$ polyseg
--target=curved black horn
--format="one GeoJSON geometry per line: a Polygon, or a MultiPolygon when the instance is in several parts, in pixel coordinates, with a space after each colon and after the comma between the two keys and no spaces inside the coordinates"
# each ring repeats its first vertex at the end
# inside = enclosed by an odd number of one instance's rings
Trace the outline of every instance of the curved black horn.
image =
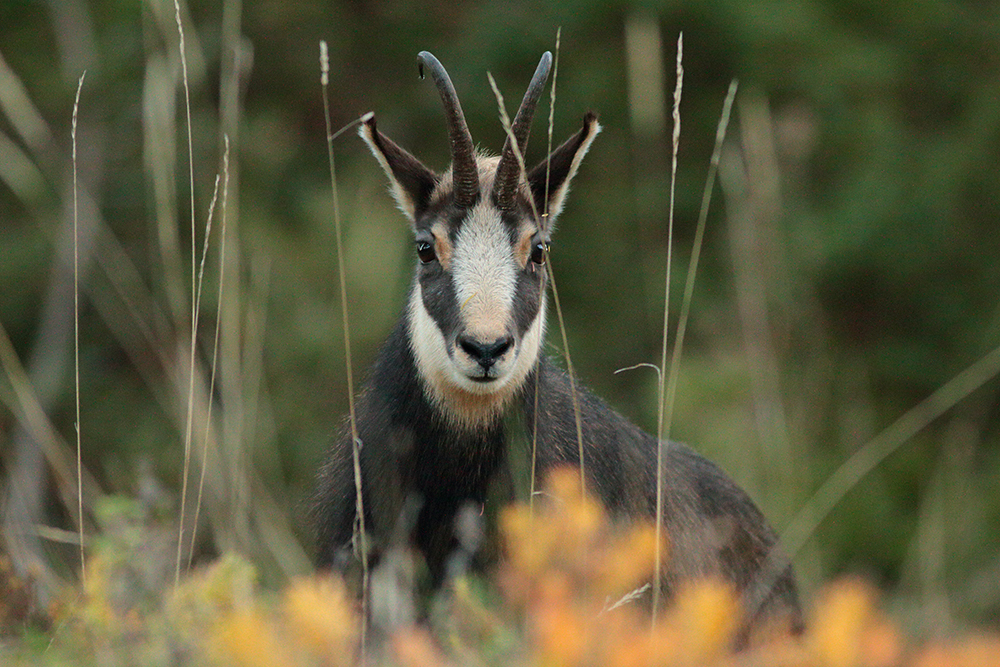
{"type": "MultiPolygon", "coordinates": [[[[534,113],[548,78],[552,62],[552,55],[547,50],[542,56],[511,126],[511,133],[517,140],[518,149],[523,159],[534,113]]],[[[499,208],[505,211],[513,210],[514,205],[514,196],[520,176],[520,169],[508,135],[496,171],[492,193],[499,208]]]]}
{"type": "Polygon", "coordinates": [[[418,54],[418,65],[421,78],[423,78],[425,67],[429,70],[439,92],[445,110],[452,152],[454,193],[456,206],[466,208],[471,207],[479,197],[479,178],[473,143],[462,109],[450,77],[437,58],[425,50],[418,54]]]}

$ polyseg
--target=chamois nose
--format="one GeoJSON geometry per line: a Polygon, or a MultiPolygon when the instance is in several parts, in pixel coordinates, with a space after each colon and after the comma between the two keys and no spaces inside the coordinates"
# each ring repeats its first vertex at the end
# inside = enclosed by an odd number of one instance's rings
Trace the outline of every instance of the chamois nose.
{"type": "Polygon", "coordinates": [[[484,369],[488,369],[493,366],[496,362],[513,344],[513,339],[510,337],[503,337],[489,343],[484,343],[468,336],[460,336],[457,341],[460,348],[480,365],[484,369]]]}

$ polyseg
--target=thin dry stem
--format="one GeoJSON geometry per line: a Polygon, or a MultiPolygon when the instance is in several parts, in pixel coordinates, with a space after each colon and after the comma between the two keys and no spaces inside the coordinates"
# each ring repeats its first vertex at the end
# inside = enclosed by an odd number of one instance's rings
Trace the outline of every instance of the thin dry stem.
{"type": "MultiPolygon", "coordinates": [[[[215,208],[218,200],[221,178],[221,174],[217,174],[208,213],[202,253],[198,272],[196,294],[194,300],[195,312],[200,314],[204,279],[204,271],[207,260],[215,208]]],[[[201,469],[199,477],[199,488],[197,497],[190,541],[190,548],[186,567],[190,568],[193,558],[198,519],[200,514],[201,493],[207,462],[203,455],[201,469]]],[[[211,389],[208,393],[208,414],[205,425],[205,440],[204,445],[206,449],[210,431],[212,400],[212,393],[211,389]]],[[[214,383],[214,364],[213,362],[212,375],[214,383]]],[[[193,394],[190,398],[193,408],[193,394]]],[[[185,482],[188,477],[185,472],[185,482]]]]}
{"type": "Polygon", "coordinates": [[[327,150],[333,202],[340,296],[345,350],[346,377],[349,405],[349,419],[352,438],[352,455],[353,461],[362,571],[362,588],[361,629],[360,636],[362,660],[364,655],[367,636],[367,613],[369,590],[368,546],[364,512],[363,491],[360,464],[360,451],[361,442],[358,434],[353,382],[353,374],[347,299],[346,277],[338,194],[333,147],[333,140],[350,127],[354,126],[360,119],[355,121],[336,133],[332,132],[328,94],[329,78],[329,60],[327,43],[320,40],[321,81],[327,139],[327,150]]]}
{"type": "Polygon", "coordinates": [[[216,175],[212,197],[210,202],[203,245],[203,250],[199,264],[195,297],[195,309],[200,313],[204,276],[204,271],[207,260],[210,242],[211,231],[215,208],[218,202],[221,180],[221,173],[216,175]]]}
{"type": "MultiPolygon", "coordinates": [[[[210,441],[215,388],[222,316],[225,260],[226,222],[229,175],[229,136],[224,134],[224,148],[222,174],[221,223],[219,261],[218,310],[216,318],[207,405],[200,474],[193,521],[191,539],[187,565],[190,569],[193,558],[208,460],[208,445],[210,441]]],[[[204,266],[208,251],[211,228],[219,181],[217,177],[216,190],[210,206],[198,291],[199,309],[203,282],[204,266]]]]}
{"type": "Polygon", "coordinates": [[[641,362],[631,366],[618,369],[614,371],[616,375],[623,372],[634,370],[641,368],[649,368],[653,370],[657,373],[658,377],[661,373],[660,369],[657,365],[647,362],[641,362]]]}
{"type": "MultiPolygon", "coordinates": [[[[717,129],[715,144],[706,181],[693,245],[692,258],[687,273],[684,293],[668,373],[663,422],[661,426],[661,449],[664,441],[669,441],[674,409],[681,359],[694,288],[703,242],[708,213],[718,169],[719,162],[733,103],[737,89],[737,82],[732,80],[723,105],[723,109],[717,129]]],[[[658,511],[662,501],[658,491],[658,511]]],[[[658,481],[662,475],[662,470],[658,468],[658,481]]],[[[657,519],[657,529],[660,529],[660,515],[657,519]]],[[[655,574],[659,582],[659,571],[655,574]]],[[[657,565],[661,562],[658,556],[657,565]]]]}
{"type": "MultiPolygon", "coordinates": [[[[556,87],[561,40],[561,27],[557,27],[553,68],[552,83],[550,90],[550,105],[547,130],[546,165],[544,208],[542,215],[543,226],[547,226],[549,213],[548,209],[549,201],[550,175],[550,158],[552,151],[554,128],[554,113],[556,102],[556,87]]],[[[539,379],[540,357],[536,362],[532,432],[532,443],[529,500],[529,514],[534,517],[534,501],[536,489],[537,447],[537,433],[539,398],[539,379]]]]}
{"type": "Polygon", "coordinates": [[[73,108],[71,137],[72,141],[74,260],[73,272],[74,276],[74,370],[75,416],[77,491],[81,572],[81,580],[86,583],[86,565],[84,541],[82,461],[82,448],[80,394],[80,365],[79,322],[80,318],[79,295],[79,217],[77,149],[77,133],[79,102],[86,71],[80,77],[73,108]]]}
{"type": "Polygon", "coordinates": [[[190,96],[184,35],[179,0],[174,0],[175,14],[179,38],[179,49],[182,68],[182,77],[184,92],[188,150],[189,174],[192,266],[191,264],[191,298],[190,355],[187,412],[184,445],[184,456],[179,524],[175,574],[175,586],[179,584],[183,549],[187,490],[189,473],[193,426],[194,400],[194,384],[198,311],[196,303],[196,271],[197,267],[196,246],[193,151],[190,103],[190,96]]]}
{"type": "MultiPolygon", "coordinates": [[[[670,200],[668,220],[668,235],[662,346],[660,368],[664,370],[666,366],[669,326],[669,308],[671,284],[673,236],[676,180],[680,133],[680,104],[683,87],[683,35],[681,31],[677,39],[676,80],[674,95],[670,200]]],[[[664,438],[664,422],[665,398],[664,375],[661,371],[658,379],[657,462],[656,507],[655,517],[656,523],[655,569],[654,573],[652,623],[655,627],[661,591],[661,583],[662,557],[661,553],[663,506],[663,477],[662,473],[664,438]]]]}

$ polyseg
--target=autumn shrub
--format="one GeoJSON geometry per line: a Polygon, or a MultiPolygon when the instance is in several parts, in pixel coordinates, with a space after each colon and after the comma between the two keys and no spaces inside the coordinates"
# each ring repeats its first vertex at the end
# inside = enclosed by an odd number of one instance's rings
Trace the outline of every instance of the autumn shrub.
{"type": "MultiPolygon", "coordinates": [[[[812,603],[804,636],[773,634],[736,653],[732,643],[740,621],[738,600],[728,584],[711,580],[690,582],[679,589],[670,605],[651,620],[648,583],[653,569],[656,534],[650,525],[611,522],[597,502],[580,490],[578,472],[557,471],[533,504],[511,505],[500,517],[506,554],[493,577],[463,576],[437,598],[427,621],[386,634],[367,630],[367,647],[359,646],[363,624],[358,605],[341,579],[321,574],[293,579],[278,590],[263,589],[252,564],[233,554],[225,555],[174,580],[169,558],[160,552],[170,541],[136,502],[118,499],[104,505],[102,530],[89,552],[86,582],[70,587],[49,606],[47,623],[36,623],[33,630],[8,631],[0,647],[0,665],[179,666],[343,667],[363,663],[415,667],[438,665],[533,665],[549,667],[730,666],[759,665],[807,667],[974,667],[1000,664],[1000,634],[971,632],[959,637],[912,638],[880,607],[878,590],[859,578],[847,577],[827,584],[812,603]]],[[[12,594],[0,601],[6,611],[19,599],[12,594]]]]}

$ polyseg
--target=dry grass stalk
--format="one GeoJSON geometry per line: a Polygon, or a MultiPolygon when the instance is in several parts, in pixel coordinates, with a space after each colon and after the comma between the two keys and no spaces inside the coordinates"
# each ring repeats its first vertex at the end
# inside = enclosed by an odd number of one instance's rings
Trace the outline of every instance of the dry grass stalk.
{"type": "Polygon", "coordinates": [[[84,71],[79,80],[73,108],[71,137],[72,143],[73,217],[74,256],[73,273],[74,295],[74,381],[77,491],[81,580],[86,583],[86,563],[84,537],[81,422],[80,413],[80,368],[79,321],[80,317],[79,300],[79,218],[77,152],[77,133],[79,102],[86,71],[84,71]]]}
{"type": "Polygon", "coordinates": [[[181,504],[178,527],[178,538],[175,574],[175,586],[179,583],[181,568],[185,526],[186,503],[192,444],[194,411],[195,375],[197,343],[198,315],[196,273],[197,266],[194,176],[194,163],[190,95],[185,40],[179,0],[174,0],[175,15],[179,40],[179,49],[184,93],[188,156],[190,200],[191,240],[191,308],[190,335],[190,358],[186,424],[184,438],[184,457],[182,479],[181,504]]]}
{"type": "Polygon", "coordinates": [[[338,193],[333,146],[333,141],[344,132],[358,124],[363,119],[358,119],[334,133],[332,131],[328,94],[329,78],[329,59],[327,42],[320,41],[320,59],[327,151],[333,202],[342,321],[345,349],[346,380],[349,404],[349,421],[352,437],[352,456],[354,471],[359,546],[362,569],[362,601],[360,640],[363,654],[366,645],[369,596],[369,571],[367,534],[365,520],[360,462],[360,451],[361,443],[358,432],[354,395],[352,357],[350,343],[350,332],[347,299],[346,276],[338,193]]]}
{"type": "MultiPolygon", "coordinates": [[[[224,134],[224,147],[222,173],[220,252],[218,296],[219,311],[216,317],[206,411],[201,470],[196,498],[191,540],[187,566],[191,567],[195,548],[196,534],[202,502],[205,479],[208,463],[208,447],[211,437],[211,428],[220,340],[224,286],[227,221],[227,209],[229,174],[229,138],[224,134]]],[[[217,176],[216,189],[210,208],[199,280],[198,293],[199,309],[203,283],[204,267],[208,251],[212,220],[220,180],[217,176]]]]}
{"type": "MultiPolygon", "coordinates": [[[[658,377],[657,458],[657,480],[655,517],[657,533],[659,539],[662,524],[663,512],[663,483],[662,476],[664,439],[669,439],[670,426],[669,421],[665,421],[665,389],[664,385],[668,343],[674,219],[676,180],[680,133],[680,104],[683,87],[683,33],[680,32],[677,42],[676,71],[676,82],[674,94],[670,199],[668,214],[668,233],[662,344],[660,365],[661,371],[658,377]]],[[[661,556],[658,542],[654,560],[656,568],[653,585],[653,624],[655,624],[661,594],[660,571],[661,556]]]]}

